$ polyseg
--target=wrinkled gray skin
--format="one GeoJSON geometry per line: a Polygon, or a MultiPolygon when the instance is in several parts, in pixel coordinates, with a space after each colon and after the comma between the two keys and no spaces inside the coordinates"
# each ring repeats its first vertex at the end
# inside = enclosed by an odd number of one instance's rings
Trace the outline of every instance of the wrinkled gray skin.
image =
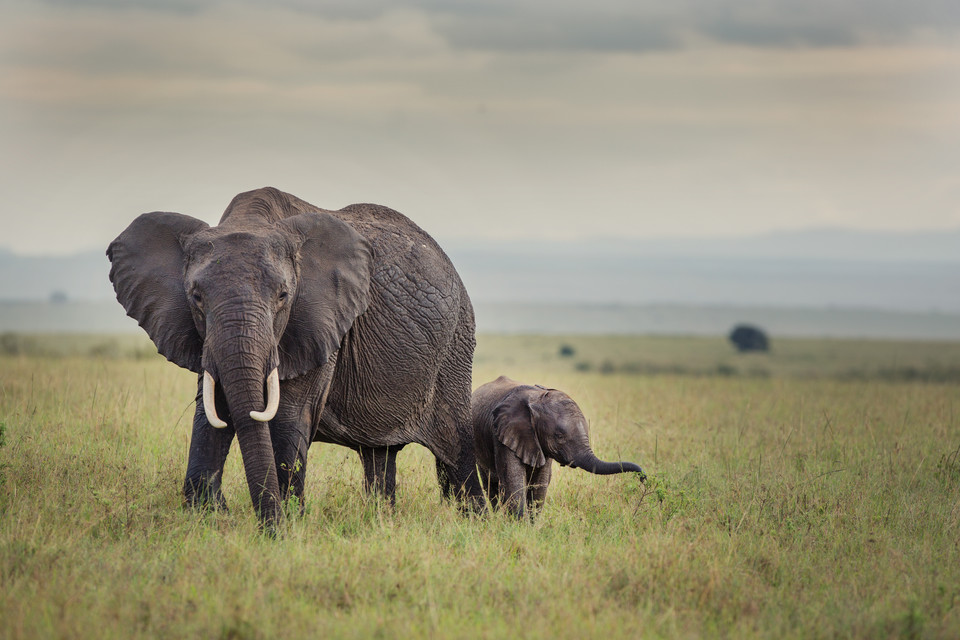
{"type": "Polygon", "coordinates": [[[158,212],[140,215],[107,249],[116,296],[169,360],[199,374],[197,404],[183,493],[188,504],[226,507],[220,486],[225,460],[235,435],[239,443],[251,497],[262,524],[271,524],[280,516],[281,502],[292,494],[302,500],[308,448],[312,441],[335,443],[358,450],[365,470],[365,487],[394,498],[396,453],[407,443],[420,443],[436,455],[438,476],[445,496],[453,493],[474,505],[482,494],[476,472],[469,413],[474,320],[471,302],[452,264],[433,239],[406,217],[390,209],[370,204],[352,205],[338,211],[323,210],[271,187],[236,195],[216,227],[182,214],[158,212]],[[273,368],[279,368],[280,400],[277,416],[265,423],[252,419],[251,413],[265,410],[265,381],[273,368]],[[214,378],[216,415],[228,425],[221,429],[210,426],[201,392],[204,370],[214,378]]]}
{"type": "Polygon", "coordinates": [[[589,444],[587,421],[577,404],[564,392],[539,386],[525,385],[503,376],[480,387],[472,394],[471,413],[474,430],[476,454],[480,475],[492,505],[496,508],[503,501],[510,512],[522,519],[527,512],[532,519],[543,505],[551,477],[553,459],[563,466],[578,467],[598,475],[637,472],[644,481],[646,477],[639,465],[628,462],[604,462],[595,456],[589,444]]]}

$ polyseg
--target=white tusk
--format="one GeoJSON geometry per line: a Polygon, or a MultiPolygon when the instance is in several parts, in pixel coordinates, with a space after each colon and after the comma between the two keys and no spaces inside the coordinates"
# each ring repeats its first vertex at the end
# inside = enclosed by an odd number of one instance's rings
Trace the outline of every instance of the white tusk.
{"type": "Polygon", "coordinates": [[[203,399],[202,399],[207,420],[214,428],[223,428],[227,426],[227,423],[221,420],[216,413],[215,402],[215,382],[212,376],[208,371],[204,370],[203,389],[203,399]]]}
{"type": "Polygon", "coordinates": [[[274,418],[278,410],[280,397],[278,368],[275,368],[269,375],[267,379],[267,406],[263,412],[253,411],[250,412],[250,417],[257,421],[266,422],[274,418]]]}

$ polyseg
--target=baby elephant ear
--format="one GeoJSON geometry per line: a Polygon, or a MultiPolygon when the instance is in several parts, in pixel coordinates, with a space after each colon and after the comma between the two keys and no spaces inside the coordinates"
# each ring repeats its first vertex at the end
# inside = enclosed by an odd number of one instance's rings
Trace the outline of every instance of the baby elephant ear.
{"type": "Polygon", "coordinates": [[[109,246],[106,253],[111,262],[110,277],[118,299],[129,316],[137,320],[157,346],[159,352],[172,362],[197,373],[201,371],[202,340],[195,325],[187,300],[184,282],[184,243],[192,234],[209,227],[205,222],[185,215],[169,212],[155,212],[139,215],[109,246]]]}
{"type": "Polygon", "coordinates": [[[526,396],[518,393],[511,393],[499,404],[494,408],[493,415],[494,432],[499,441],[516,454],[525,465],[531,467],[542,467],[547,463],[534,430],[533,417],[533,411],[526,396]]]}
{"type": "Polygon", "coordinates": [[[372,253],[368,242],[354,228],[330,214],[309,212],[289,217],[278,223],[279,228],[289,233],[299,266],[299,281],[286,329],[280,340],[280,376],[285,379],[301,375],[326,363],[330,356],[339,349],[342,339],[368,305],[372,263],[372,253]]]}

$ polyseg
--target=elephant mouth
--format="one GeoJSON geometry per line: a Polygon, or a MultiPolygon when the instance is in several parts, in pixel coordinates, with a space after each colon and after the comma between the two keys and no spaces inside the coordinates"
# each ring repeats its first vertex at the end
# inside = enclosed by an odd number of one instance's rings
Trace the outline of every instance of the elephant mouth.
{"type": "MultiPolygon", "coordinates": [[[[267,399],[264,411],[251,411],[249,415],[253,419],[259,422],[268,422],[274,418],[279,408],[279,376],[278,369],[274,367],[267,379],[267,399]]],[[[205,369],[203,375],[203,394],[202,399],[207,420],[214,428],[225,428],[228,424],[217,415],[215,404],[215,382],[213,376],[205,369]]]]}

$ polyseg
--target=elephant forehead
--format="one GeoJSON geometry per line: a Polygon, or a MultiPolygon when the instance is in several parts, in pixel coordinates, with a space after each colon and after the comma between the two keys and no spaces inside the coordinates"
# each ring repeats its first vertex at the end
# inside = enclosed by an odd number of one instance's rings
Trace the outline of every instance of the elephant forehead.
{"type": "Polygon", "coordinates": [[[562,420],[565,426],[573,427],[582,424],[585,428],[586,424],[586,419],[580,408],[575,401],[563,392],[551,391],[547,396],[549,404],[557,415],[562,417],[562,420]]]}
{"type": "Polygon", "coordinates": [[[270,267],[288,257],[290,252],[289,247],[283,237],[275,233],[232,232],[224,233],[212,229],[196,235],[186,247],[190,262],[197,264],[204,263],[244,265],[250,267],[270,267]]]}
{"type": "Polygon", "coordinates": [[[234,233],[206,239],[197,238],[188,249],[189,253],[187,269],[188,277],[198,280],[210,280],[216,283],[230,284],[237,283],[237,279],[247,282],[287,280],[293,277],[294,273],[293,263],[282,242],[276,238],[248,233],[234,233]]]}
{"type": "Polygon", "coordinates": [[[554,389],[549,389],[542,395],[543,399],[548,405],[565,414],[572,415],[579,415],[580,411],[579,407],[573,399],[564,392],[554,389]]]}

